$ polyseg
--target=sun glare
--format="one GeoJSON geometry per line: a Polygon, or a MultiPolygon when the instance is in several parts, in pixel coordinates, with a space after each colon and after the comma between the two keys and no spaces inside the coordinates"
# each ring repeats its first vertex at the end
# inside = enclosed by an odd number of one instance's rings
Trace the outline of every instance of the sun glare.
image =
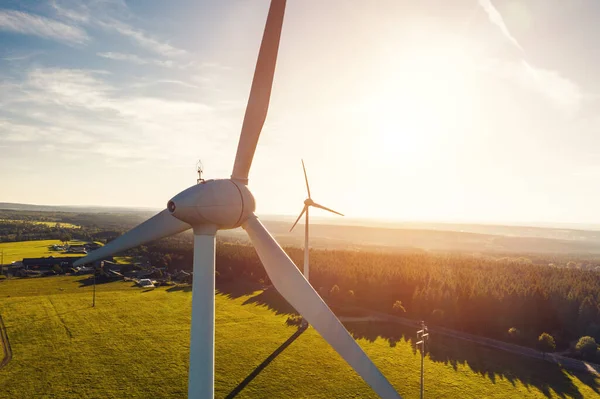
{"type": "Polygon", "coordinates": [[[372,132],[364,144],[369,147],[371,155],[377,154],[376,158],[389,166],[395,165],[399,167],[417,164],[423,160],[431,161],[437,150],[442,150],[453,134],[467,125],[473,116],[468,110],[468,105],[472,100],[470,94],[471,88],[470,73],[472,69],[472,55],[465,51],[467,46],[446,43],[436,46],[414,46],[407,51],[399,53],[390,48],[383,55],[378,68],[380,78],[370,96],[364,100],[363,106],[372,132]]]}

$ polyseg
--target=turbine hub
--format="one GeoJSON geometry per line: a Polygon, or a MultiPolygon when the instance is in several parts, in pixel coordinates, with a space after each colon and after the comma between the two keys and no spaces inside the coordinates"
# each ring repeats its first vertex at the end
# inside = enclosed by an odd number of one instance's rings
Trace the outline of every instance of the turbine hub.
{"type": "Polygon", "coordinates": [[[314,202],[312,199],[308,198],[309,199],[305,199],[304,204],[307,206],[311,206],[315,203],[314,202]]]}
{"type": "Polygon", "coordinates": [[[216,225],[220,229],[232,229],[240,226],[255,210],[255,200],[247,186],[230,179],[216,179],[203,181],[199,184],[192,186],[173,197],[167,204],[168,211],[176,218],[194,227],[206,224],[216,225]]]}

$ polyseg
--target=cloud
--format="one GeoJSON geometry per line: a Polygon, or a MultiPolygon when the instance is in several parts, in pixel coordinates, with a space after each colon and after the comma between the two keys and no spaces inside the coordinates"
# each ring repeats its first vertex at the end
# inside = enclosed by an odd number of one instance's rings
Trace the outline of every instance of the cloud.
{"type": "Polygon", "coordinates": [[[93,1],[88,3],[78,0],[73,0],[69,2],[67,7],[64,1],[59,2],[53,0],[51,4],[58,16],[75,22],[81,24],[99,27],[110,32],[116,32],[121,35],[127,37],[130,41],[147,50],[166,57],[176,57],[188,54],[186,50],[180,49],[149,34],[122,21],[122,20],[132,16],[127,6],[123,1],[106,0],[98,2],[93,1]]]}
{"type": "Polygon", "coordinates": [[[98,56],[109,59],[129,62],[138,65],[154,65],[169,68],[173,67],[175,65],[173,61],[169,60],[163,60],[141,57],[135,54],[130,54],[114,52],[103,52],[101,53],[97,53],[98,56]]]}
{"type": "Polygon", "coordinates": [[[518,82],[521,85],[541,94],[567,114],[571,116],[575,114],[580,108],[583,101],[591,98],[583,93],[578,85],[568,79],[561,76],[558,72],[539,68],[535,68],[525,61],[518,62],[495,59],[491,59],[482,64],[477,65],[476,70],[487,72],[496,76],[518,82]]]}
{"type": "Polygon", "coordinates": [[[499,27],[504,36],[514,45],[523,52],[523,49],[514,36],[512,36],[505,23],[502,16],[494,6],[490,0],[479,0],[479,4],[484,10],[487,14],[490,21],[494,24],[499,27]]]}
{"type": "Polygon", "coordinates": [[[157,39],[153,38],[144,32],[129,25],[116,20],[112,19],[105,21],[95,21],[98,25],[107,30],[113,30],[124,36],[128,37],[132,41],[141,47],[160,55],[168,57],[180,56],[188,54],[185,50],[177,48],[165,42],[160,41],[157,39]]]}
{"type": "Polygon", "coordinates": [[[38,55],[43,54],[45,53],[41,51],[28,51],[30,52],[13,53],[2,58],[4,60],[10,62],[16,62],[28,60],[38,55]]]}
{"type": "Polygon", "coordinates": [[[210,142],[221,142],[235,139],[235,129],[231,129],[232,137],[222,136],[226,122],[216,115],[213,108],[196,101],[173,100],[160,97],[136,94],[121,86],[110,84],[111,75],[103,71],[59,68],[34,68],[27,72],[18,83],[6,84],[0,94],[0,126],[3,142],[36,150],[47,144],[57,145],[71,154],[81,154],[100,155],[104,160],[119,159],[124,166],[129,162],[149,162],[159,160],[170,160],[173,165],[195,156],[196,149],[210,146],[210,142]],[[189,143],[185,147],[174,143],[189,143]]]}
{"type": "Polygon", "coordinates": [[[35,36],[58,41],[73,45],[74,44],[82,44],[89,41],[89,37],[85,31],[79,27],[70,25],[48,18],[23,12],[12,10],[0,10],[0,30],[35,36]]]}
{"type": "Polygon", "coordinates": [[[569,114],[573,115],[579,110],[582,100],[587,97],[576,83],[561,75],[559,72],[536,67],[528,62],[524,57],[525,51],[517,40],[511,33],[507,27],[502,16],[494,6],[490,0],[478,0],[480,5],[486,13],[490,21],[500,29],[502,33],[514,46],[520,50],[523,55],[520,63],[499,63],[500,70],[495,71],[505,75],[511,75],[519,80],[523,83],[530,86],[545,96],[556,105],[569,114]]]}
{"type": "Polygon", "coordinates": [[[155,85],[164,84],[175,85],[192,89],[200,89],[201,87],[197,85],[191,84],[183,81],[172,79],[160,79],[144,82],[134,84],[133,87],[146,87],[155,85]]]}
{"type": "Polygon", "coordinates": [[[88,8],[85,4],[78,2],[71,2],[68,8],[63,6],[59,4],[55,1],[51,1],[51,5],[59,16],[80,23],[86,23],[89,21],[90,13],[88,8]]]}

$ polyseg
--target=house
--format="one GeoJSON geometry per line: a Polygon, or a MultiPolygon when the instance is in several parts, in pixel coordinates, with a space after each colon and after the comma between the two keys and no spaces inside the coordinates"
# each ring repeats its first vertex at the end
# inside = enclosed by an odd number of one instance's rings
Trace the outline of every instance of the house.
{"type": "Polygon", "coordinates": [[[91,251],[95,250],[101,247],[102,245],[99,244],[94,242],[88,242],[82,246],[84,246],[84,247],[88,252],[91,251]]]}
{"type": "Polygon", "coordinates": [[[69,245],[67,249],[67,252],[70,253],[78,253],[87,254],[87,250],[84,245],[69,245]]]}
{"type": "Polygon", "coordinates": [[[140,280],[139,280],[138,284],[140,287],[149,288],[154,288],[155,286],[151,280],[149,279],[142,279],[140,280]]]}
{"type": "Polygon", "coordinates": [[[192,277],[191,273],[182,270],[178,272],[177,272],[172,276],[172,280],[177,282],[184,283],[192,283],[193,278],[192,277]]]}
{"type": "Polygon", "coordinates": [[[27,270],[48,270],[52,268],[57,265],[63,268],[70,268],[76,260],[80,259],[80,257],[53,257],[52,256],[45,258],[23,258],[22,263],[23,267],[27,270]]]}
{"type": "Polygon", "coordinates": [[[113,262],[112,261],[104,260],[101,265],[105,269],[103,270],[119,271],[126,265],[113,262]]]}

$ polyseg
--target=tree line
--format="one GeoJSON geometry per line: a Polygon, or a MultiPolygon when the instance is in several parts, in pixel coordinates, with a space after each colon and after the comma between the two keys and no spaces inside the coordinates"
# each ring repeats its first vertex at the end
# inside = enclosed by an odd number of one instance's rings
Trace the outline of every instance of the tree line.
{"type": "MultiPolygon", "coordinates": [[[[591,270],[515,262],[505,258],[498,259],[451,253],[390,253],[341,250],[310,250],[311,284],[329,302],[340,304],[346,303],[382,312],[392,313],[473,334],[530,346],[539,346],[541,334],[546,333],[552,336],[558,348],[564,349],[580,337],[588,335],[600,343],[600,273],[591,270]]],[[[249,279],[268,284],[268,277],[253,247],[242,243],[219,240],[217,244],[216,263],[218,278],[222,280],[249,279]]],[[[168,256],[170,269],[190,269],[192,262],[192,235],[181,235],[161,240],[144,247],[141,251],[168,256]]],[[[298,248],[284,248],[297,265],[302,265],[303,252],[298,248]]]]}
{"type": "MultiPolygon", "coordinates": [[[[373,249],[368,251],[344,250],[311,250],[311,283],[323,298],[333,304],[350,304],[382,312],[392,313],[469,333],[531,346],[552,346],[543,332],[551,336],[555,347],[563,349],[585,336],[600,343],[600,274],[597,270],[598,258],[584,254],[556,255],[523,254],[522,258],[457,253],[411,252],[384,252],[373,249]]],[[[18,213],[9,216],[20,219],[45,217],[85,227],[72,232],[73,238],[110,241],[145,218],[144,214],[52,214],[42,212],[18,213]]],[[[253,247],[232,238],[218,236],[216,262],[219,281],[243,279],[269,284],[268,277],[253,247]]],[[[176,269],[192,270],[192,235],[187,232],[128,251],[127,255],[145,256],[153,265],[176,269]]],[[[27,223],[20,230],[20,240],[60,238],[60,227],[27,223]]],[[[14,224],[2,222],[8,216],[0,211],[0,241],[8,234],[18,235],[14,224]]],[[[303,254],[301,248],[284,248],[295,263],[301,266],[303,254]]],[[[586,338],[587,348],[591,347],[590,340],[586,338]]]]}

